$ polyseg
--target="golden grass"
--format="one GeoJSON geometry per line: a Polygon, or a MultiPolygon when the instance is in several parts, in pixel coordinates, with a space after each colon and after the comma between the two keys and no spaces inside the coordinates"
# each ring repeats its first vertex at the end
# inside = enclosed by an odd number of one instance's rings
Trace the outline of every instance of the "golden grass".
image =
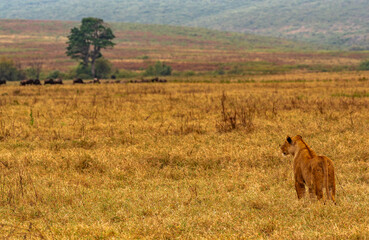
{"type": "MultiPolygon", "coordinates": [[[[331,81],[281,82],[256,80],[250,83],[211,83],[123,84],[74,86],[69,84],[62,86],[31,86],[23,87],[12,85],[0,86],[0,237],[10,239],[24,238],[29,239],[173,239],[239,239],[243,238],[300,239],[334,238],[341,239],[368,239],[369,179],[368,119],[369,99],[365,94],[348,97],[338,94],[369,93],[368,73],[352,74],[352,81],[332,74],[331,81]],[[317,153],[326,155],[334,160],[337,173],[337,206],[306,199],[298,202],[294,189],[291,158],[282,157],[279,147],[287,134],[300,134],[317,153]],[[236,112],[234,128],[228,118],[236,112]],[[221,98],[225,106],[223,111],[221,105],[221,98]]],[[[287,80],[301,77],[287,76],[287,80]]]]}

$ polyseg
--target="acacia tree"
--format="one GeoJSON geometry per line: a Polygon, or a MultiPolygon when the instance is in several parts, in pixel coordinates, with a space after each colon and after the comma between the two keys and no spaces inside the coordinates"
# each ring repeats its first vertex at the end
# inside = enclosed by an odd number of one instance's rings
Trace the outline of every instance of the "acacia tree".
{"type": "Polygon", "coordinates": [[[112,41],[115,37],[111,29],[106,25],[102,19],[89,17],[90,18],[83,18],[81,26],[79,28],[75,27],[71,29],[70,35],[68,35],[67,48],[66,54],[73,59],[78,59],[83,61],[81,63],[86,70],[90,63],[91,65],[91,73],[93,77],[96,77],[95,70],[95,65],[96,59],[102,57],[101,50],[115,45],[112,41]]]}

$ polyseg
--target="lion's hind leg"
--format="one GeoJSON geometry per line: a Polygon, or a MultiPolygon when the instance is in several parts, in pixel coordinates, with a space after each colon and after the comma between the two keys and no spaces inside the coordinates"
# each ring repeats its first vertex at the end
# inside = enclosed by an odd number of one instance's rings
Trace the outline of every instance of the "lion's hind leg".
{"type": "MultiPolygon", "coordinates": [[[[324,179],[324,174],[323,167],[319,164],[318,164],[315,169],[314,167],[313,176],[314,181],[313,179],[315,189],[315,193],[317,197],[318,200],[320,200],[323,198],[324,203],[325,201],[323,193],[324,179]]],[[[326,190],[328,190],[327,188],[326,190]]]]}
{"type": "Polygon", "coordinates": [[[333,166],[333,163],[331,167],[330,165],[329,174],[329,186],[331,199],[334,203],[335,204],[336,204],[335,197],[336,192],[335,181],[335,174],[333,166]]]}
{"type": "Polygon", "coordinates": [[[296,181],[295,182],[295,187],[298,198],[299,199],[303,198],[305,194],[305,185],[304,183],[300,183],[296,181]]]}
{"type": "Polygon", "coordinates": [[[323,197],[323,201],[325,201],[323,193],[323,188],[322,184],[317,183],[316,185],[315,183],[315,192],[318,200],[322,199],[323,197]]]}

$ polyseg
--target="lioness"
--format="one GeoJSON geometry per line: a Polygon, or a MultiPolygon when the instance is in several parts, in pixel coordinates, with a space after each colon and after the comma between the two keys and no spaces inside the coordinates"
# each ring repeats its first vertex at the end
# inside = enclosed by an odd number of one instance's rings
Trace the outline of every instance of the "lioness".
{"type": "Polygon", "coordinates": [[[310,197],[313,198],[315,193],[319,201],[323,196],[323,187],[326,189],[327,199],[331,199],[335,204],[335,179],[334,166],[332,160],[325,156],[319,156],[305,143],[300,135],[291,138],[287,136],[285,143],[280,147],[284,155],[290,154],[294,156],[294,164],[293,162],[294,171],[295,187],[297,194],[299,200],[305,195],[305,184],[309,189],[310,197]]]}

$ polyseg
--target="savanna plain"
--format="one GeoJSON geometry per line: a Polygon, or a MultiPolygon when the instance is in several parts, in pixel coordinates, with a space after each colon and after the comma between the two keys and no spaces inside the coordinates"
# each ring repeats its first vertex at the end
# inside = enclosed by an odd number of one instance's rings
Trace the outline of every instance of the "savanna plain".
{"type": "Polygon", "coordinates": [[[67,81],[63,86],[19,86],[14,82],[0,88],[0,237],[6,239],[261,239],[369,239],[369,151],[368,147],[369,79],[369,72],[340,73],[298,74],[256,76],[251,79],[224,76],[226,83],[185,82],[175,82],[169,77],[169,83],[74,85],[67,81]],[[295,193],[291,157],[283,157],[279,147],[288,135],[301,135],[312,149],[331,158],[336,167],[337,205],[308,199],[298,200],[295,193]]]}

